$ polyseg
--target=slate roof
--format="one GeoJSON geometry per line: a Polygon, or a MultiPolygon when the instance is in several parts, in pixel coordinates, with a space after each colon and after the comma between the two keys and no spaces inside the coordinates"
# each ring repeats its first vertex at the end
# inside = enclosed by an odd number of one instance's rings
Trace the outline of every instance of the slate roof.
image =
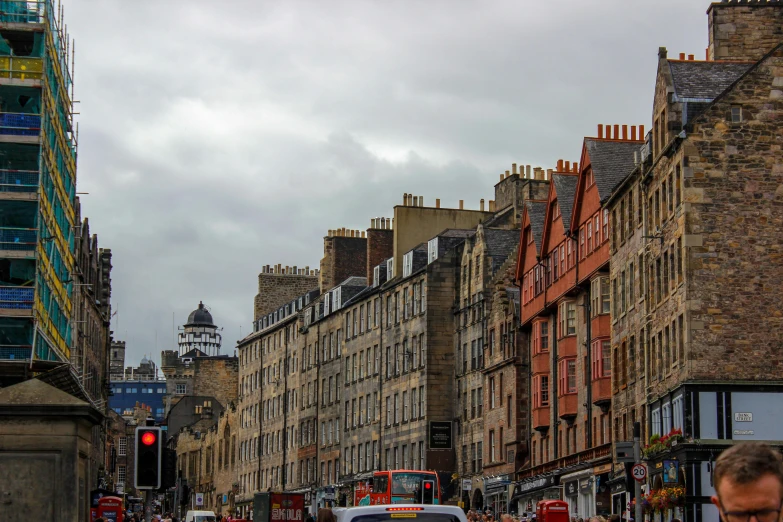
{"type": "Polygon", "coordinates": [[[676,96],[683,98],[714,99],[725,90],[752,67],[754,63],[736,63],[708,61],[668,61],[676,96]]]}
{"type": "Polygon", "coordinates": [[[634,152],[641,150],[642,144],[637,142],[627,142],[586,138],[585,145],[590,158],[596,186],[597,186],[601,202],[604,203],[609,197],[613,189],[635,169],[634,158],[634,152]]]}
{"type": "Polygon", "coordinates": [[[519,243],[520,239],[520,234],[518,230],[511,230],[484,228],[484,239],[486,246],[486,253],[492,258],[492,271],[493,275],[497,270],[505,261],[519,243]]]}
{"type": "Polygon", "coordinates": [[[45,382],[39,379],[32,379],[1,389],[0,390],[0,404],[7,405],[18,405],[22,406],[26,405],[67,406],[87,406],[88,402],[80,399],[45,382]]]}
{"type": "Polygon", "coordinates": [[[554,183],[563,222],[566,231],[570,228],[574,199],[576,191],[578,176],[573,175],[553,174],[551,179],[554,183]]]}
{"type": "Polygon", "coordinates": [[[367,278],[358,276],[350,276],[345,280],[337,285],[335,287],[367,287],[367,278]]]}
{"type": "Polygon", "coordinates": [[[534,243],[536,247],[536,254],[540,254],[542,236],[545,222],[547,202],[531,201],[526,201],[525,203],[530,220],[534,243]]]}

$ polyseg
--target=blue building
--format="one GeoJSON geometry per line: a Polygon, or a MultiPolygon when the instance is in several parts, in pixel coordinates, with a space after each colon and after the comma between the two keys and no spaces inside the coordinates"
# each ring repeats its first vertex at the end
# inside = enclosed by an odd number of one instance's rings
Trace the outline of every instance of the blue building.
{"type": "MultiPolygon", "coordinates": [[[[121,374],[113,372],[110,381],[110,390],[109,407],[120,415],[131,413],[136,405],[142,405],[149,406],[156,423],[165,421],[164,398],[166,391],[166,380],[158,377],[158,372],[155,363],[145,357],[137,368],[128,368],[121,374]]],[[[121,357],[124,361],[124,352],[121,357]]]]}

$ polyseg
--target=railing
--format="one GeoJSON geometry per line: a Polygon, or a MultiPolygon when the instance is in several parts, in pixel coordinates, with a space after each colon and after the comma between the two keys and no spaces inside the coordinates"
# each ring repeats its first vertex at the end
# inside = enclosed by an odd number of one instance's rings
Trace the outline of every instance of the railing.
{"type": "Polygon", "coordinates": [[[7,360],[21,360],[30,359],[31,355],[31,345],[0,345],[0,359],[7,360]]]}
{"type": "Polygon", "coordinates": [[[0,22],[9,23],[45,23],[45,7],[47,2],[44,0],[0,0],[0,22]]]}
{"type": "Polygon", "coordinates": [[[28,228],[20,228],[0,227],[0,250],[5,250],[28,251],[35,250],[37,242],[37,233],[36,229],[28,228]]]}
{"type": "Polygon", "coordinates": [[[36,114],[14,113],[0,113],[0,135],[35,136],[40,135],[41,121],[41,116],[36,114]]]}
{"type": "Polygon", "coordinates": [[[41,80],[43,77],[43,59],[30,57],[0,56],[0,78],[24,80],[41,80]]]}
{"type": "Polygon", "coordinates": [[[521,470],[518,475],[517,479],[521,480],[568,467],[591,462],[604,457],[610,456],[611,452],[611,443],[591,448],[578,453],[552,460],[534,467],[521,470]]]}
{"type": "Polygon", "coordinates": [[[15,309],[32,310],[34,299],[34,287],[22,287],[0,286],[0,309],[15,309]]]}
{"type": "Polygon", "coordinates": [[[39,171],[21,170],[0,169],[0,192],[37,192],[39,185],[39,171]]]}

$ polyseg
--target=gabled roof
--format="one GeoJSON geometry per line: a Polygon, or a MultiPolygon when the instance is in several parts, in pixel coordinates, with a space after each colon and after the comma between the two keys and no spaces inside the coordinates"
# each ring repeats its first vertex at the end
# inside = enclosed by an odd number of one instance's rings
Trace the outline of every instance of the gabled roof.
{"type": "Polygon", "coordinates": [[[193,349],[180,356],[180,359],[189,358],[203,358],[210,357],[206,353],[196,348],[193,349]]]}
{"type": "Polygon", "coordinates": [[[589,158],[601,203],[605,202],[609,197],[613,188],[635,169],[634,159],[634,152],[640,150],[642,143],[637,141],[621,141],[592,138],[585,138],[585,148],[589,158]]]}
{"type": "Polygon", "coordinates": [[[712,100],[724,91],[753,66],[752,62],[691,61],[690,61],[669,60],[668,62],[676,95],[681,98],[712,100]]]}
{"type": "Polygon", "coordinates": [[[536,254],[540,256],[541,250],[541,241],[546,217],[547,201],[526,201],[525,204],[529,216],[533,240],[536,247],[536,254]]]}
{"type": "Polygon", "coordinates": [[[497,270],[514,250],[519,243],[520,239],[520,234],[518,229],[509,230],[505,229],[497,229],[485,228],[483,231],[486,248],[485,252],[492,259],[491,271],[493,275],[497,270]]]}
{"type": "Polygon", "coordinates": [[[70,394],[58,389],[53,386],[38,379],[32,379],[4,388],[0,389],[0,404],[7,405],[15,405],[22,406],[29,405],[52,406],[64,407],[75,406],[89,406],[87,402],[79,399],[70,394]]]}
{"type": "Polygon", "coordinates": [[[571,220],[573,207],[573,203],[576,191],[578,176],[574,175],[560,174],[553,174],[552,179],[556,192],[562,218],[564,228],[569,229],[571,224],[571,220]]]}

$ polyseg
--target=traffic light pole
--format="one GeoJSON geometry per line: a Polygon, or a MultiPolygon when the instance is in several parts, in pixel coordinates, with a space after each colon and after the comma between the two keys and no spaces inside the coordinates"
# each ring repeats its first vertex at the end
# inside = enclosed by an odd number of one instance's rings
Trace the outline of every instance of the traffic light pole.
{"type": "Polygon", "coordinates": [[[151,522],[152,516],[152,490],[144,490],[145,497],[144,510],[144,516],[145,522],[151,522]]]}
{"type": "MultiPolygon", "coordinates": [[[[635,507],[634,522],[642,522],[643,520],[641,496],[641,482],[637,480],[634,480],[634,489],[635,507]]],[[[634,458],[635,464],[641,464],[641,446],[640,442],[641,438],[641,427],[640,422],[635,422],[633,426],[634,444],[634,458]]]]}

